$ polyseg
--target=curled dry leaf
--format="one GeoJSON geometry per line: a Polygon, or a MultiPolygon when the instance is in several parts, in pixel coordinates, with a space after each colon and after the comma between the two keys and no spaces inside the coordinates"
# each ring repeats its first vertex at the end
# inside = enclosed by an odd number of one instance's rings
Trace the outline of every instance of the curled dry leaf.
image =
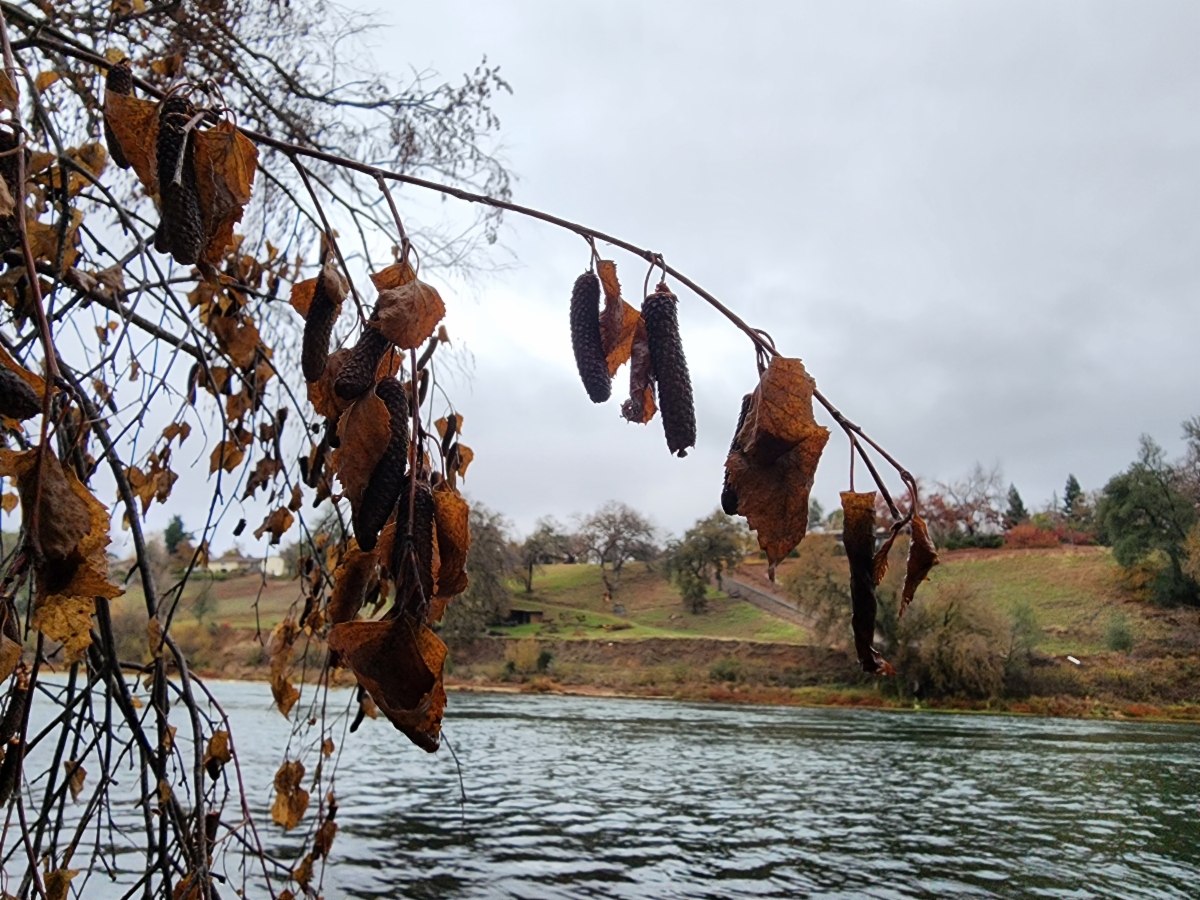
{"type": "Polygon", "coordinates": [[[278,545],[282,537],[290,528],[294,521],[294,516],[285,506],[273,510],[268,514],[261,525],[254,532],[255,538],[261,538],[264,533],[271,533],[270,545],[278,545]]]}
{"type": "Polygon", "coordinates": [[[46,388],[45,380],[40,376],[28,370],[14,359],[3,346],[0,346],[0,366],[18,375],[33,391],[40,402],[46,388]]]}
{"type": "Polygon", "coordinates": [[[85,768],[78,762],[73,760],[65,760],[63,764],[67,780],[67,784],[72,797],[72,802],[78,802],[80,796],[83,790],[87,773],[85,768]]]}
{"type": "Polygon", "coordinates": [[[437,290],[424,282],[414,279],[396,287],[388,288],[380,291],[376,307],[377,322],[380,332],[401,350],[416,349],[435,332],[438,324],[445,315],[445,305],[437,290]]]}
{"type": "Polygon", "coordinates": [[[621,410],[622,416],[629,421],[644,425],[652,419],[656,411],[654,375],[648,336],[645,325],[639,316],[631,346],[630,369],[630,398],[623,403],[621,410]]]}
{"type": "Polygon", "coordinates": [[[877,610],[874,571],[875,531],[875,509],[876,491],[862,493],[841,492],[843,515],[843,543],[849,565],[852,609],[852,626],[857,657],[864,671],[874,674],[894,674],[890,666],[873,646],[877,610]]]}
{"type": "Polygon", "coordinates": [[[77,478],[73,471],[64,469],[53,452],[46,448],[40,475],[40,495],[37,474],[37,450],[19,452],[0,450],[0,473],[15,478],[21,498],[26,528],[30,527],[35,494],[39,495],[36,541],[42,555],[36,566],[36,595],[32,624],[50,639],[63,645],[66,661],[72,662],[80,660],[91,642],[91,620],[97,596],[110,599],[120,595],[123,591],[108,581],[108,562],[105,550],[110,541],[108,511],[77,478]]]}
{"type": "Polygon", "coordinates": [[[247,318],[232,316],[210,317],[208,324],[215,337],[221,350],[227,354],[235,367],[248,370],[253,364],[258,350],[261,345],[261,339],[255,323],[247,318]]]}
{"type": "MultiPolygon", "coordinates": [[[[433,492],[435,528],[439,563],[434,597],[445,600],[462,593],[467,588],[468,578],[465,566],[470,543],[469,510],[467,502],[446,484],[433,492]]],[[[431,621],[440,620],[440,611],[445,608],[443,603],[436,618],[431,610],[431,621]]]]}
{"type": "Polygon", "coordinates": [[[218,777],[223,767],[232,760],[228,731],[219,730],[214,732],[208,744],[203,764],[209,776],[215,781],[218,777]]]}
{"type": "Polygon", "coordinates": [[[282,763],[274,777],[276,796],[271,809],[272,820],[286,830],[296,827],[302,819],[309,805],[309,793],[300,787],[304,777],[305,767],[300,760],[282,763]]]}
{"type": "Polygon", "coordinates": [[[368,553],[356,548],[345,554],[334,572],[334,588],[328,604],[327,615],[331,625],[351,621],[356,617],[371,584],[378,581],[377,567],[379,550],[378,545],[376,550],[368,553]]]}
{"type": "Polygon", "coordinates": [[[894,526],[892,532],[876,553],[873,560],[873,574],[875,586],[881,584],[889,568],[889,554],[901,530],[898,526],[894,526]]]}
{"type": "Polygon", "coordinates": [[[290,664],[293,646],[297,633],[296,623],[289,617],[279,623],[272,632],[271,643],[271,660],[270,669],[272,693],[279,711],[286,717],[299,697],[299,692],[290,681],[290,664]]]}
{"type": "Polygon", "coordinates": [[[157,138],[159,126],[157,104],[134,96],[108,91],[104,99],[104,116],[111,133],[116,139],[122,152],[151,197],[158,196],[157,159],[157,138]]]}
{"type": "Polygon", "coordinates": [[[226,250],[233,242],[233,227],[242,217],[244,207],[249,201],[257,165],[258,152],[254,144],[236,129],[232,122],[222,121],[214,127],[195,133],[195,164],[197,184],[205,232],[204,259],[215,266],[221,262],[226,250]]]}
{"type": "Polygon", "coordinates": [[[908,604],[912,601],[919,586],[927,577],[932,568],[939,563],[939,558],[924,521],[919,515],[914,515],[911,525],[912,536],[907,561],[906,575],[902,595],[900,614],[902,615],[908,604]]]}
{"type": "Polygon", "coordinates": [[[46,900],[68,900],[70,893],[70,882],[80,871],[60,868],[49,872],[43,875],[46,900]]]}
{"type": "Polygon", "coordinates": [[[774,576],[774,568],[803,538],[806,532],[809,512],[809,497],[820,456],[829,437],[829,430],[816,423],[812,408],[813,381],[799,360],[774,356],[751,398],[744,422],[726,462],[729,488],[737,498],[737,510],[757,533],[760,546],[767,554],[770,577],[774,576]]]}
{"type": "Polygon", "coordinates": [[[352,404],[341,416],[338,428],[341,443],[334,455],[334,465],[345,495],[356,514],[372,474],[387,449],[392,437],[391,418],[386,403],[373,391],[369,391],[352,404]]]}
{"type": "Polygon", "coordinates": [[[238,440],[222,440],[214,449],[210,455],[210,475],[221,469],[227,472],[232,473],[242,461],[244,454],[238,440]]]}
{"type": "Polygon", "coordinates": [[[0,638],[0,682],[6,681],[15,669],[17,664],[21,660],[23,651],[22,645],[3,634],[0,638]]]}
{"type": "Polygon", "coordinates": [[[601,343],[607,362],[610,376],[614,375],[621,365],[630,360],[635,334],[641,318],[639,311],[621,298],[620,287],[616,272],[615,262],[608,260],[600,260],[597,265],[597,271],[604,294],[605,305],[600,314],[601,343]]]}
{"type": "Polygon", "coordinates": [[[445,699],[442,676],[447,647],[428,627],[406,616],[388,621],[356,621],[339,624],[329,631],[329,647],[339,653],[379,708],[392,723],[422,749],[432,752],[438,748],[445,699]]]}

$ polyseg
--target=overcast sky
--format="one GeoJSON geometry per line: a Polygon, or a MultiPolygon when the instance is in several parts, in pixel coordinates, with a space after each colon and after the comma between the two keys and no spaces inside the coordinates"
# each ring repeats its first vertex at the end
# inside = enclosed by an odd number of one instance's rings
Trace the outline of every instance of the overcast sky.
{"type": "MultiPolygon", "coordinates": [[[[915,472],[929,479],[953,479],[977,462],[999,463],[1030,504],[1042,504],[1074,472],[1086,488],[1097,488],[1132,459],[1142,432],[1179,451],[1179,421],[1200,411],[1200,52],[1200,3],[764,3],[488,2],[382,5],[374,45],[380,62],[398,72],[429,66],[454,79],[487,53],[515,90],[499,99],[504,157],[518,177],[513,199],[652,247],[805,362],[824,392],[915,472]]],[[[509,216],[496,260],[514,265],[471,286],[447,284],[450,332],[475,354],[475,378],[455,393],[477,459],[466,482],[472,496],[505,513],[524,531],[538,515],[584,512],[611,498],[627,501],[677,533],[717,505],[723,460],[741,397],[755,382],[750,342],[680,285],[682,331],[697,394],[699,445],[685,460],[669,457],[658,420],[642,428],[619,418],[624,371],[609,403],[593,407],[573,371],[567,320],[569,288],[589,258],[582,240],[538,222],[509,216]]],[[[828,508],[846,484],[848,452],[834,436],[815,491],[828,508]]],[[[627,297],[637,304],[646,266],[614,249],[627,297]]]]}
{"type": "MultiPolygon", "coordinates": [[[[955,479],[975,464],[999,464],[1032,508],[1042,505],[1074,473],[1086,489],[1097,489],[1132,460],[1143,432],[1178,454],[1180,423],[1200,410],[1200,4],[1069,2],[820,3],[447,2],[382,6],[371,43],[377,61],[400,76],[431,68],[455,82],[486,54],[514,88],[495,102],[502,124],[500,153],[517,177],[514,199],[654,249],[804,362],[829,398],[927,481],[955,479]]],[[[465,486],[472,499],[505,513],[524,534],[546,513],[566,521],[611,499],[627,502],[676,535],[718,505],[723,462],[741,399],[757,380],[750,341],[679,284],[681,326],[697,398],[698,446],[685,460],[669,456],[659,420],[636,427],[618,416],[628,374],[621,371],[608,404],[591,405],[575,372],[568,331],[569,290],[589,259],[583,240],[537,221],[507,216],[498,248],[481,263],[507,267],[466,284],[431,274],[447,301],[449,334],[474,357],[474,375],[451,388],[476,457],[465,486]]],[[[836,433],[826,452],[814,492],[828,510],[847,483],[847,447],[836,433]]],[[[211,541],[217,552],[230,547],[236,520],[261,521],[265,500],[229,510],[211,541]]],[[[645,263],[603,247],[617,264],[629,301],[639,303],[645,263]]],[[[176,497],[196,499],[187,526],[200,527],[210,486],[195,478],[177,484],[176,497]]],[[[405,215],[430,214],[430,199],[405,190],[397,196],[405,215]]],[[[178,508],[154,506],[147,527],[160,529],[178,508]]],[[[209,448],[188,445],[206,469],[209,448]]],[[[457,201],[445,201],[436,213],[454,215],[457,201]]],[[[263,552],[247,531],[242,549],[263,552]]]]}

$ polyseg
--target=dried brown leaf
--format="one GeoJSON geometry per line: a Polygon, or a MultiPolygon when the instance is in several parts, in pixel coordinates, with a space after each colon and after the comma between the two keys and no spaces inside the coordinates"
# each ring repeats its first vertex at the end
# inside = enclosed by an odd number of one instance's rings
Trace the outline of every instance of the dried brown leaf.
{"type": "Polygon", "coordinates": [[[157,138],[159,127],[157,104],[128,94],[106,92],[104,100],[104,116],[122,151],[150,196],[158,196],[157,167],[157,138]]]}
{"type": "Polygon", "coordinates": [[[436,289],[418,280],[413,280],[405,284],[380,291],[376,306],[379,331],[401,350],[416,349],[435,332],[438,324],[445,315],[445,305],[436,289]]]}
{"type": "Polygon", "coordinates": [[[285,761],[277,771],[274,780],[276,796],[271,809],[272,820],[286,830],[294,828],[300,823],[309,805],[309,793],[300,787],[305,771],[303,764],[297,760],[292,762],[285,761]]]}
{"type": "MultiPolygon", "coordinates": [[[[444,485],[433,492],[434,508],[434,518],[438,556],[435,597],[447,599],[456,596],[466,590],[468,583],[466,563],[470,543],[469,510],[467,502],[455,491],[444,485]]],[[[438,621],[431,614],[430,621],[438,621]]]]}
{"type": "Polygon", "coordinates": [[[421,748],[431,752],[437,749],[445,703],[442,675],[446,652],[445,644],[428,628],[405,615],[389,621],[357,621],[338,624],[329,632],[329,648],[338,652],[387,718],[421,748]]]}
{"type": "Polygon", "coordinates": [[[876,674],[894,674],[890,666],[873,646],[877,609],[874,572],[876,491],[862,493],[841,492],[843,515],[843,544],[849,566],[852,609],[852,623],[857,657],[864,671],[876,674]]]}
{"type": "Polygon", "coordinates": [[[345,495],[350,502],[355,514],[375,468],[387,449],[392,436],[390,417],[387,406],[374,391],[369,391],[351,405],[341,417],[338,428],[340,446],[334,454],[334,465],[345,495]]]}
{"type": "Polygon", "coordinates": [[[211,779],[216,780],[225,764],[229,763],[232,758],[228,731],[219,730],[214,732],[208,744],[203,764],[211,779]]]}
{"type": "Polygon", "coordinates": [[[219,264],[234,239],[233,227],[242,217],[244,207],[250,200],[258,153],[254,143],[238,131],[231,121],[223,121],[210,129],[194,132],[196,181],[205,231],[204,259],[214,265],[219,264]]]}
{"type": "Polygon", "coordinates": [[[328,605],[327,615],[330,623],[335,624],[351,621],[356,617],[364,599],[366,592],[373,582],[378,583],[377,567],[379,558],[380,544],[374,550],[368,553],[355,548],[345,554],[334,573],[334,587],[328,605]]]}
{"type": "Polygon", "coordinates": [[[605,297],[605,305],[600,314],[601,344],[606,357],[610,376],[614,375],[621,365],[630,359],[635,336],[641,317],[637,310],[621,298],[615,263],[610,260],[600,260],[597,265],[597,271],[605,297]]]}
{"type": "Polygon", "coordinates": [[[244,453],[237,440],[223,440],[215,447],[210,456],[210,474],[215,473],[220,469],[232,473],[242,461],[244,453]]]}
{"type": "Polygon", "coordinates": [[[815,423],[811,404],[813,384],[799,360],[774,357],[752,396],[741,431],[737,435],[726,462],[727,486],[738,499],[737,510],[757,533],[760,546],[767,554],[769,575],[773,578],[775,566],[803,539],[807,529],[810,491],[822,451],[829,437],[829,430],[815,423]]]}
{"type": "Polygon", "coordinates": [[[631,346],[630,387],[630,398],[623,403],[621,411],[623,417],[632,423],[647,424],[656,413],[654,376],[647,332],[639,313],[631,346]]]}
{"type": "Polygon", "coordinates": [[[254,532],[255,538],[261,538],[265,532],[271,534],[270,545],[278,545],[282,537],[290,528],[294,521],[294,516],[285,506],[273,510],[266,516],[262,524],[254,532]]]}
{"type": "Polygon", "coordinates": [[[901,616],[907,606],[914,598],[919,585],[926,579],[931,569],[939,563],[939,558],[924,521],[919,515],[914,515],[911,525],[912,536],[907,560],[905,581],[903,589],[900,610],[901,616]]]}
{"type": "Polygon", "coordinates": [[[78,802],[80,794],[82,793],[87,772],[77,761],[71,760],[65,760],[63,764],[66,776],[68,787],[74,802],[78,802]]]}
{"type": "Polygon", "coordinates": [[[209,318],[208,326],[217,339],[219,348],[229,356],[231,362],[237,368],[248,369],[253,365],[261,340],[258,330],[254,322],[247,318],[227,316],[209,318]]]}

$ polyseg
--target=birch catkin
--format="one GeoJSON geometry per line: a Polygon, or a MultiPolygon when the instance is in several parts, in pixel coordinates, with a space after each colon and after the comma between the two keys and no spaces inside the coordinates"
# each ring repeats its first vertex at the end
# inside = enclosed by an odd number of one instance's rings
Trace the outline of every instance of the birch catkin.
{"type": "Polygon", "coordinates": [[[204,231],[194,164],[194,143],[185,129],[195,113],[194,106],[184,97],[172,96],[163,101],[159,114],[159,130],[156,147],[161,219],[155,245],[162,252],[167,252],[181,265],[193,265],[201,257],[204,241],[204,231]]]}
{"type": "Polygon", "coordinates": [[[409,448],[409,421],[410,407],[405,389],[393,376],[382,380],[375,387],[376,396],[383,401],[389,412],[391,433],[387,448],[372,472],[354,519],[355,534],[361,549],[370,552],[376,545],[379,534],[396,505],[403,483],[409,448]]]}
{"type": "Polygon", "coordinates": [[[696,423],[691,382],[679,332],[677,314],[677,297],[660,281],[654,293],[648,296],[642,305],[642,315],[646,325],[652,364],[658,388],[658,400],[669,450],[680,457],[686,456],[686,450],[696,444],[696,423]]]}
{"type": "Polygon", "coordinates": [[[572,293],[570,313],[571,336],[574,354],[580,376],[590,399],[595,403],[604,403],[611,395],[611,383],[606,356],[603,350],[599,317],[599,306],[601,287],[598,277],[593,272],[585,272],[576,280],[572,293]]]}

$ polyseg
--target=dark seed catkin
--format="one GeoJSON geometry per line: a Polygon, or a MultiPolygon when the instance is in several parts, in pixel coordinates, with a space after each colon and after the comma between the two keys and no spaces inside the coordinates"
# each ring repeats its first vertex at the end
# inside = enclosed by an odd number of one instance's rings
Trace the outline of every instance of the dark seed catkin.
{"type": "MultiPolygon", "coordinates": [[[[728,470],[726,468],[721,496],[721,505],[724,512],[728,515],[736,515],[738,510],[738,498],[736,492],[730,484],[728,470]]],[[[730,454],[739,449],[738,437],[744,424],[752,399],[752,394],[745,394],[742,399],[739,415],[729,450],[730,454]]]]}
{"type": "Polygon", "coordinates": [[[398,497],[395,540],[391,565],[397,584],[396,605],[399,612],[409,614],[420,620],[425,619],[433,591],[432,561],[433,557],[434,507],[430,486],[422,480],[418,480],[413,498],[412,545],[415,555],[415,574],[411,555],[406,559],[408,513],[409,509],[408,479],[404,479],[403,489],[398,497]]]}
{"type": "Polygon", "coordinates": [[[5,367],[0,367],[0,415],[20,420],[31,418],[41,412],[41,404],[34,390],[16,373],[5,367]]]}
{"type": "MultiPolygon", "coordinates": [[[[110,68],[105,78],[105,88],[106,94],[131,95],[133,90],[133,79],[130,60],[123,59],[110,68]]],[[[128,169],[130,164],[120,144],[108,123],[106,117],[104,124],[104,135],[109,154],[116,165],[123,169],[128,169]]]]}
{"type": "Polygon", "coordinates": [[[670,452],[679,456],[686,456],[686,450],[696,444],[696,423],[691,382],[679,332],[676,307],[678,298],[660,281],[655,292],[647,297],[642,306],[642,315],[646,325],[652,364],[657,382],[660,406],[666,438],[670,452]]]}
{"type": "Polygon", "coordinates": [[[575,282],[572,293],[570,313],[571,339],[575,358],[580,376],[590,399],[595,403],[606,402],[611,395],[611,378],[602,344],[599,320],[599,306],[601,291],[600,280],[593,272],[584,272],[575,282]]]}
{"type": "Polygon", "coordinates": [[[366,393],[374,383],[375,375],[380,361],[391,343],[375,326],[368,322],[358,340],[343,364],[334,382],[334,392],[342,400],[354,400],[366,393]]]}
{"type": "Polygon", "coordinates": [[[324,372],[332,330],[340,311],[340,300],[337,290],[337,273],[327,264],[318,275],[305,323],[302,346],[302,371],[306,381],[317,382],[324,372]]]}
{"type": "Polygon", "coordinates": [[[409,447],[408,400],[404,387],[393,377],[385,378],[375,386],[376,395],[384,402],[389,411],[391,434],[387,448],[372,472],[354,519],[355,534],[361,549],[369,551],[375,548],[380,532],[396,505],[403,483],[409,447]]]}
{"type": "Polygon", "coordinates": [[[194,159],[194,144],[185,128],[195,113],[191,102],[181,97],[168,97],[162,104],[159,114],[159,131],[156,145],[161,216],[160,229],[155,245],[164,247],[179,264],[188,265],[196,263],[203,251],[204,231],[197,187],[194,159]],[[180,172],[180,182],[174,181],[177,168],[180,172]]]}

